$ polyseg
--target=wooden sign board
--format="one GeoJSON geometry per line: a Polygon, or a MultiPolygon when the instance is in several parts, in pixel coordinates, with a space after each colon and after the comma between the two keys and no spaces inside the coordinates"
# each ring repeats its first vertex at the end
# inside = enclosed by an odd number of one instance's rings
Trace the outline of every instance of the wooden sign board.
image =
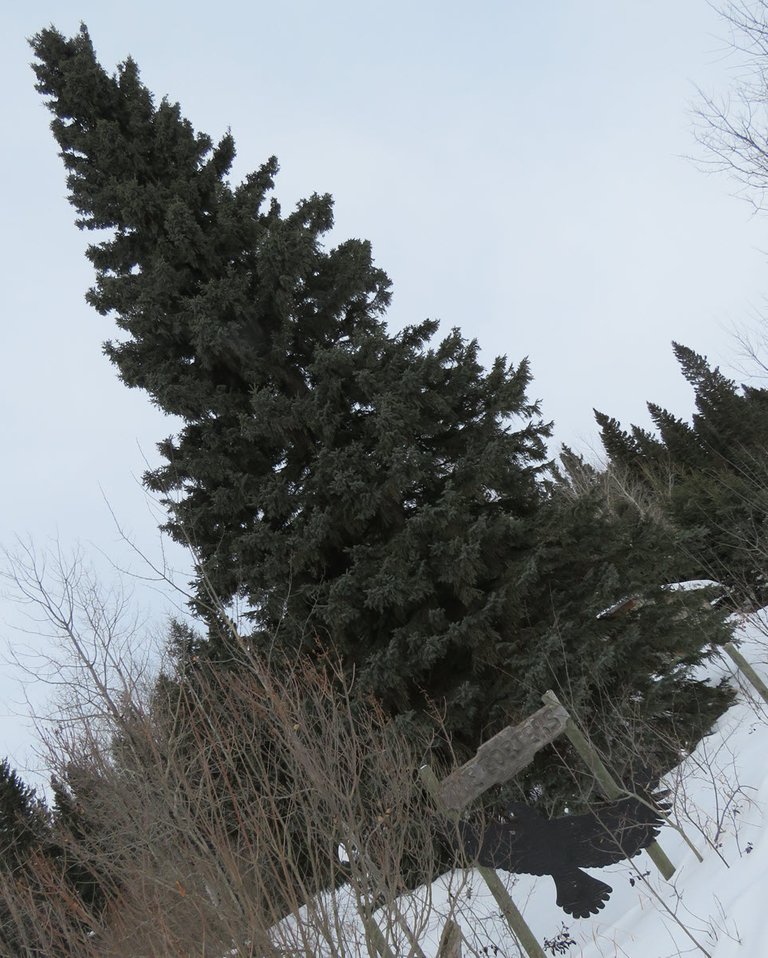
{"type": "Polygon", "coordinates": [[[558,703],[546,705],[516,726],[508,726],[481,746],[471,760],[445,778],[439,785],[439,799],[448,810],[458,812],[490,787],[505,782],[531,762],[536,752],[559,736],[565,730],[569,715],[566,709],[558,703]]]}

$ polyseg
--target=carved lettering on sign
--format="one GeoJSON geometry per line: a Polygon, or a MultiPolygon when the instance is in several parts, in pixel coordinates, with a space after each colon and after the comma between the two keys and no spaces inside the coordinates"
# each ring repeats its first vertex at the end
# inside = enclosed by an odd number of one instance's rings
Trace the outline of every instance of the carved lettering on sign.
{"type": "Polygon", "coordinates": [[[545,706],[516,726],[508,726],[481,746],[471,760],[445,778],[439,786],[440,799],[449,810],[459,811],[490,787],[506,781],[531,762],[536,752],[552,741],[565,730],[568,714],[564,707],[558,704],[545,706]]]}

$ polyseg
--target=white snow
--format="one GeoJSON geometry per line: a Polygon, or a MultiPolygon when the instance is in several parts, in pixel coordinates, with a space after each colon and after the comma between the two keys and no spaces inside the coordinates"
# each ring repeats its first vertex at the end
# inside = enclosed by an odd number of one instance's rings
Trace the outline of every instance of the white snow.
{"type": "Polygon", "coordinates": [[[665,584],[662,588],[671,591],[694,591],[709,588],[718,587],[722,588],[721,584],[714,580],[708,579],[698,579],[694,580],[688,580],[665,584]]]}

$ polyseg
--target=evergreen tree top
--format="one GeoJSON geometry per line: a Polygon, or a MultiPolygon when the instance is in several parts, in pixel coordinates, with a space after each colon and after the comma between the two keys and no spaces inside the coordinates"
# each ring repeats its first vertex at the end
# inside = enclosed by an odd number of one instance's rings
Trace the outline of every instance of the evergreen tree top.
{"type": "Polygon", "coordinates": [[[615,420],[597,413],[602,439],[612,465],[628,469],[633,477],[652,488],[668,506],[699,565],[695,576],[728,582],[739,596],[754,590],[754,582],[762,573],[762,536],[768,513],[766,506],[766,451],[768,444],[768,390],[737,385],[702,355],[678,343],[672,344],[681,372],[694,389],[695,410],[689,423],[652,402],[647,405],[658,437],[633,426],[628,435],[615,420]]]}
{"type": "Polygon", "coordinates": [[[137,65],[128,58],[111,77],[99,64],[86,27],[70,40],[51,27],[32,38],[38,87],[53,113],[52,129],[68,172],[68,186],[81,228],[112,231],[112,237],[90,246],[87,254],[96,268],[97,282],[87,298],[103,314],[115,313],[117,324],[131,335],[127,342],[108,343],[105,350],[127,385],[144,387],[162,410],[190,419],[210,413],[217,389],[241,389],[271,378],[295,392],[305,387],[307,358],[316,347],[347,341],[363,327],[372,332],[390,297],[388,277],[372,264],[370,244],[353,239],[326,253],[321,242],[333,224],[332,198],[314,194],[284,218],[276,200],[267,201],[278,168],[274,156],[233,189],[227,179],[235,153],[233,136],[226,134],[215,146],[209,136],[196,133],[177,105],[163,99],[158,106],[140,81],[137,65]]]}
{"type": "Polygon", "coordinates": [[[36,796],[35,789],[25,784],[16,771],[12,769],[7,759],[0,760],[0,867],[13,868],[22,861],[26,853],[34,843],[42,837],[42,827],[45,822],[45,813],[43,804],[36,796]]]}

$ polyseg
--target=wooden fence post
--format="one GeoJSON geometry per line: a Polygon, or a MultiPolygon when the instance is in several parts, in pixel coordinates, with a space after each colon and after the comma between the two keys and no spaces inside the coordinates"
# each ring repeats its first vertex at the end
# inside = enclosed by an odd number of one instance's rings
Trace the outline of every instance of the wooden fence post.
{"type": "Polygon", "coordinates": [[[752,685],[764,701],[768,704],[768,687],[760,677],[756,671],[732,642],[728,642],[723,647],[725,651],[752,685]]]}
{"type": "MultiPolygon", "coordinates": [[[[409,958],[426,958],[425,952],[421,948],[415,935],[397,906],[394,902],[387,903],[391,909],[395,922],[399,925],[410,945],[409,958]]],[[[368,874],[373,880],[378,889],[383,889],[384,885],[379,870],[372,862],[365,860],[364,867],[368,874]]],[[[386,941],[377,924],[376,932],[372,932],[378,947],[382,940],[386,945],[386,941]]],[[[368,917],[375,924],[372,910],[368,917]]]]}
{"type": "MultiPolygon", "coordinates": [[[[569,717],[566,724],[565,733],[577,751],[600,784],[606,797],[610,799],[618,799],[626,793],[615,781],[595,750],[573,720],[569,717]]],[[[674,874],[676,868],[655,840],[646,850],[659,871],[666,880],[670,880],[674,874]]],[[[549,690],[542,695],[542,700],[547,704],[555,704],[562,705],[553,691],[549,690]]]]}
{"type": "Polygon", "coordinates": [[[365,915],[363,915],[363,922],[366,933],[377,951],[382,958],[396,958],[389,946],[383,933],[379,928],[371,910],[365,915]]]}
{"type": "MultiPolygon", "coordinates": [[[[478,870],[486,883],[513,933],[530,958],[546,958],[545,954],[523,916],[517,908],[503,883],[494,869],[478,866],[478,870]]],[[[458,814],[445,808],[440,799],[439,781],[430,766],[424,765],[419,770],[420,779],[427,789],[446,818],[454,821],[458,819],[458,814]]]]}
{"type": "Polygon", "coordinates": [[[449,917],[446,922],[440,940],[437,951],[437,958],[462,958],[462,935],[461,930],[458,925],[453,919],[449,917]]]}

